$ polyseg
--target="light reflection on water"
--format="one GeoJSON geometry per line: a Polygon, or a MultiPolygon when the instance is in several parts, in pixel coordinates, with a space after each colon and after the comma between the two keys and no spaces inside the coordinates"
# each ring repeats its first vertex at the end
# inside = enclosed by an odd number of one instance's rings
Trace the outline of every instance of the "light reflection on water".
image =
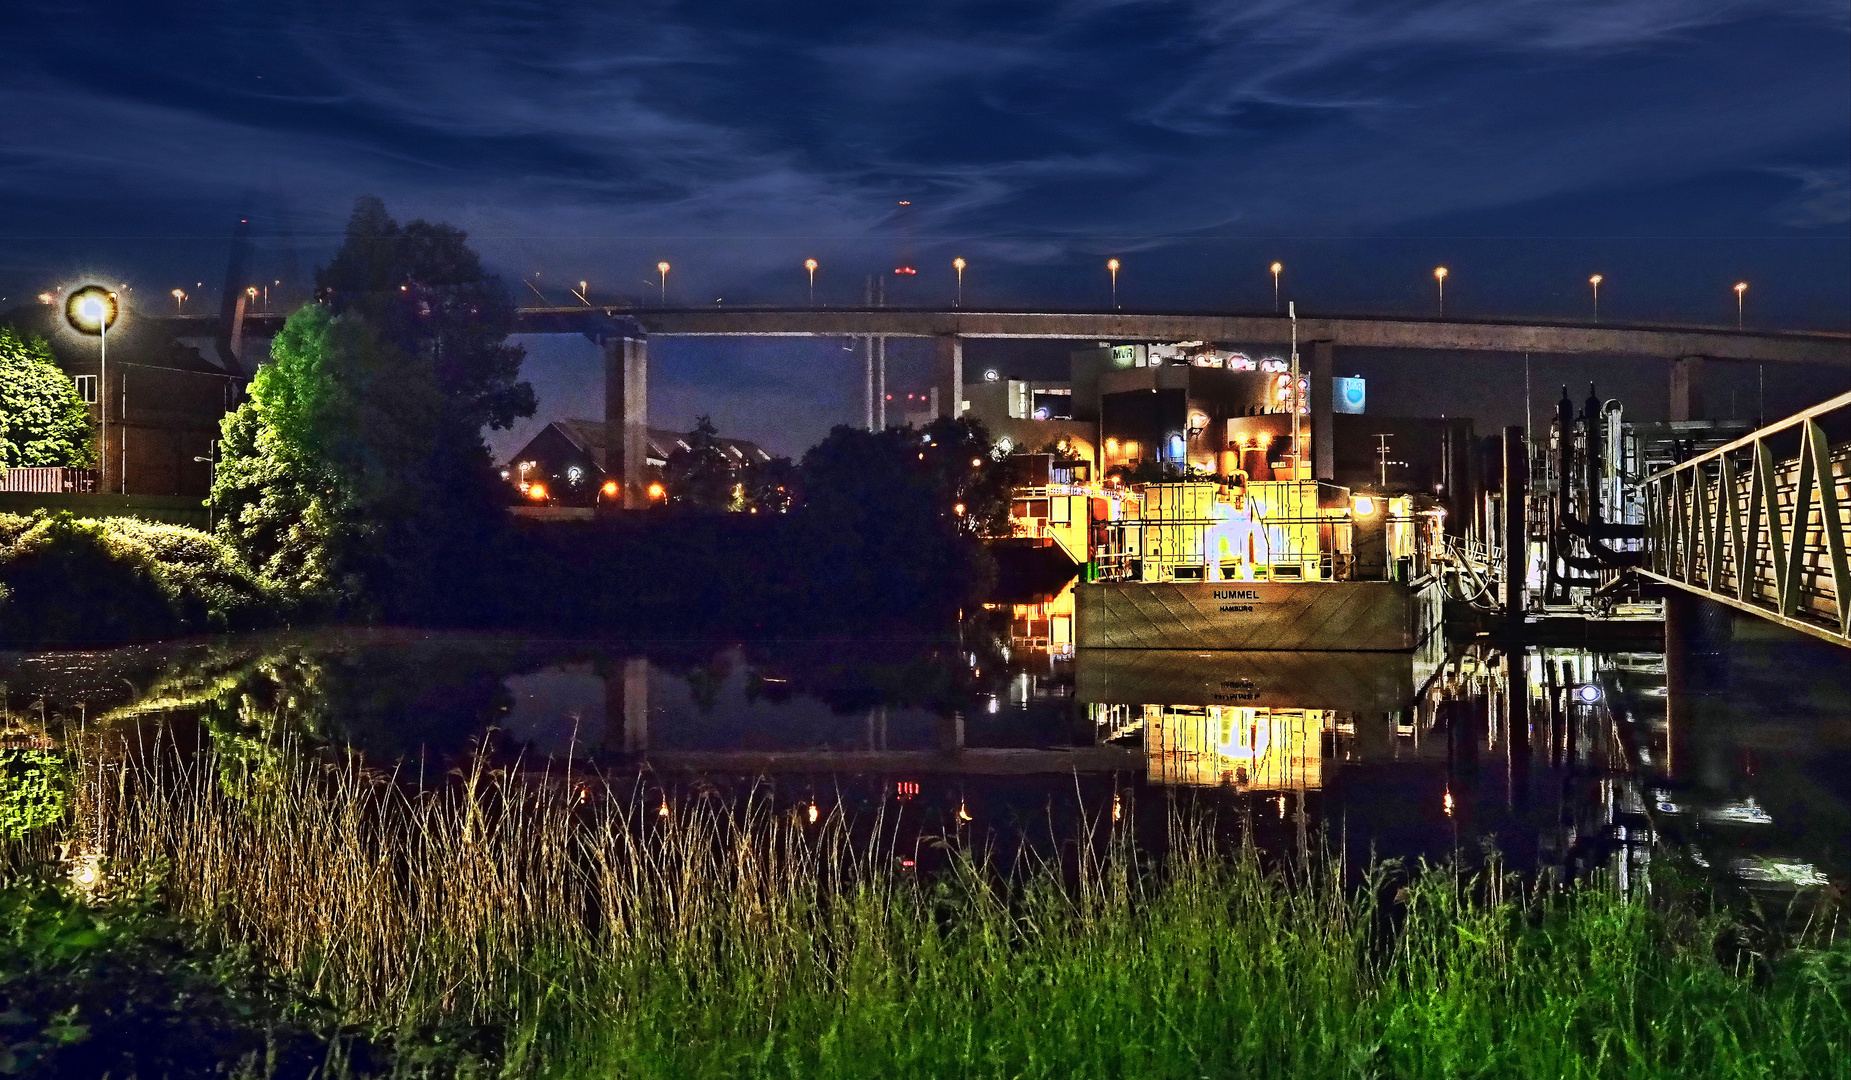
{"type": "Polygon", "coordinates": [[[1720,652],[1668,661],[1662,652],[1536,648],[1510,655],[1479,641],[1419,654],[1073,652],[1043,613],[999,610],[939,642],[667,644],[648,649],[464,634],[343,630],[199,640],[101,653],[0,654],[10,738],[73,723],[200,733],[224,747],[289,733],[363,748],[373,760],[459,756],[481,739],[510,762],[570,757],[618,774],[741,785],[770,776],[778,798],[800,804],[826,791],[859,807],[895,803],[927,829],[936,820],[1014,827],[1050,811],[1203,798],[1247,815],[1263,842],[1282,844],[1322,825],[1375,854],[1438,857],[1491,840],[1517,863],[1638,872],[1658,836],[1734,880],[1773,892],[1846,883],[1851,849],[1851,660],[1826,646],[1746,627],[1720,652]]]}

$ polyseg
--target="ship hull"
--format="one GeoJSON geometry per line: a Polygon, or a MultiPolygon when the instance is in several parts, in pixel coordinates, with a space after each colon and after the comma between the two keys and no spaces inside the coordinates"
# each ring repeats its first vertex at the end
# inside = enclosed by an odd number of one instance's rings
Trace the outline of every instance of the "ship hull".
{"type": "Polygon", "coordinates": [[[1407,583],[1387,581],[1297,582],[1104,582],[1076,585],[1075,634],[1079,648],[1402,652],[1418,648],[1438,628],[1441,592],[1431,579],[1407,583]]]}

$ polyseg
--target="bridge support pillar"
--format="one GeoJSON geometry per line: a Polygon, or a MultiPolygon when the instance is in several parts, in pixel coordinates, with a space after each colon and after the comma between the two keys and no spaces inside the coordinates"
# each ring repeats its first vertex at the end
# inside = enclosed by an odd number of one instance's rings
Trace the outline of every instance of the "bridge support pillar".
{"type": "Polygon", "coordinates": [[[1318,480],[1334,480],[1334,428],[1332,399],[1333,377],[1333,342],[1324,340],[1311,342],[1311,364],[1309,376],[1309,404],[1311,420],[1311,448],[1313,460],[1313,477],[1318,480]]]}
{"type": "Polygon", "coordinates": [[[648,409],[647,384],[647,343],[644,339],[612,336],[603,339],[605,371],[606,476],[618,480],[622,493],[622,507],[628,511],[648,507],[647,480],[645,471],[648,409]]]}
{"type": "Polygon", "coordinates": [[[954,334],[941,334],[935,339],[936,355],[936,374],[935,381],[938,392],[937,412],[940,417],[958,418],[963,410],[962,391],[963,381],[963,358],[961,337],[954,334]]]}
{"type": "Polygon", "coordinates": [[[1704,356],[1689,356],[1680,358],[1672,362],[1670,373],[1669,416],[1670,421],[1686,421],[1704,418],[1705,406],[1703,391],[1704,356]]]}

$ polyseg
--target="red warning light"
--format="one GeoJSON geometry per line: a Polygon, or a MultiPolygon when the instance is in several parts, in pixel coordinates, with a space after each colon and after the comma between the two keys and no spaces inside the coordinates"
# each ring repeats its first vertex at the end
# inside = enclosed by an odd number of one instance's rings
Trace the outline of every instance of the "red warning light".
{"type": "Polygon", "coordinates": [[[904,275],[911,276],[916,274],[916,270],[909,266],[903,266],[895,269],[894,272],[897,275],[904,275]]]}

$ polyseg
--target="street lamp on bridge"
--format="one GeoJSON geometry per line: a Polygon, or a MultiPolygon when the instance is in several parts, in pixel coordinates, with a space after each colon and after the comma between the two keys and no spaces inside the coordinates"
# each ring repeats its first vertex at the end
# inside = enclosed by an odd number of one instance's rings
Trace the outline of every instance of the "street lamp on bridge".
{"type": "Polygon", "coordinates": [[[1744,296],[1748,286],[1744,280],[1735,284],[1734,289],[1738,304],[1738,330],[1743,328],[1744,304],[1744,296]]]}
{"type": "Polygon", "coordinates": [[[1438,313],[1440,317],[1444,317],[1444,282],[1448,274],[1446,266],[1435,267],[1434,274],[1438,287],[1438,313]]]}
{"type": "Polygon", "coordinates": [[[961,257],[955,257],[952,264],[956,274],[957,285],[955,306],[961,307],[962,287],[962,276],[967,264],[965,259],[961,257]]]}
{"type": "Polygon", "coordinates": [[[174,288],[171,293],[176,301],[176,314],[183,314],[183,305],[186,298],[186,293],[181,288],[174,288]]]}
{"type": "Polygon", "coordinates": [[[666,277],[671,268],[670,264],[666,261],[659,261],[657,267],[660,277],[661,302],[663,307],[666,307],[666,277]]]}
{"type": "Polygon", "coordinates": [[[1596,323],[1599,319],[1599,286],[1603,280],[1603,276],[1599,274],[1594,274],[1589,278],[1589,282],[1592,288],[1593,294],[1593,318],[1596,323]]]}
{"type": "Polygon", "coordinates": [[[1114,309],[1119,308],[1116,296],[1116,284],[1118,272],[1121,266],[1119,259],[1113,258],[1107,261],[1106,265],[1111,277],[1111,296],[1114,309]]]}
{"type": "Polygon", "coordinates": [[[809,302],[810,306],[815,307],[815,276],[819,265],[817,260],[813,258],[807,258],[803,264],[808,274],[809,302]]]}
{"type": "Polygon", "coordinates": [[[1275,261],[1271,264],[1270,269],[1274,281],[1275,303],[1275,314],[1280,310],[1280,277],[1283,267],[1280,262],[1275,261]]]}

